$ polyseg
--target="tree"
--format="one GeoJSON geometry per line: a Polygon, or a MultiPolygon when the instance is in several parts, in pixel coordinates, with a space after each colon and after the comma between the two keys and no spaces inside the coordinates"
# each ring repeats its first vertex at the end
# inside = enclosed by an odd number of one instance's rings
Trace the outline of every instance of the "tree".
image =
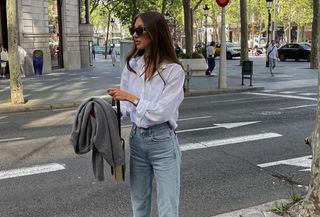
{"type": "Polygon", "coordinates": [[[313,69],[319,69],[320,67],[320,56],[319,52],[320,42],[319,36],[320,37],[320,14],[320,0],[313,0],[313,14],[312,31],[311,56],[310,63],[310,67],[313,69]]]}
{"type": "Polygon", "coordinates": [[[248,31],[247,12],[247,0],[240,0],[240,4],[241,30],[241,56],[240,65],[242,65],[242,62],[248,60],[249,60],[248,53],[248,31]]]}
{"type": "Polygon", "coordinates": [[[199,7],[203,1],[204,0],[199,0],[192,9],[191,7],[190,0],[183,0],[184,18],[185,31],[186,49],[186,54],[189,56],[191,56],[193,49],[193,15],[194,13],[199,7]]]}
{"type": "Polygon", "coordinates": [[[18,32],[16,8],[16,1],[6,1],[7,17],[8,39],[8,51],[10,63],[9,65],[10,71],[10,84],[11,98],[11,102],[14,104],[21,104],[25,102],[24,100],[23,91],[23,87],[21,79],[20,66],[18,58],[18,32]]]}
{"type": "MultiPolygon", "coordinates": [[[[314,130],[308,140],[311,145],[312,151],[312,156],[311,175],[308,192],[305,198],[301,201],[293,206],[289,211],[290,215],[293,217],[313,217],[320,216],[320,154],[320,77],[318,77],[318,101],[316,121],[316,126],[314,130]]],[[[313,0],[314,6],[314,13],[312,29],[312,33],[313,37],[311,50],[315,50],[317,48],[316,54],[317,55],[312,57],[318,59],[313,59],[317,62],[317,66],[319,66],[319,53],[318,55],[320,27],[319,25],[320,17],[320,0],[313,0]]]]}
{"type": "Polygon", "coordinates": [[[189,56],[191,56],[192,52],[192,25],[193,25],[191,21],[191,15],[190,0],[183,0],[184,16],[184,29],[185,33],[186,49],[186,54],[189,56]]]}

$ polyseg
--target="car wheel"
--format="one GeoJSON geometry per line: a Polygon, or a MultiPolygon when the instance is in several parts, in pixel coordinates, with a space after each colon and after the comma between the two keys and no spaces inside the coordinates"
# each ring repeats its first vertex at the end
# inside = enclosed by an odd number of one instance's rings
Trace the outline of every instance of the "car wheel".
{"type": "Polygon", "coordinates": [[[279,58],[281,62],[282,61],[285,61],[286,59],[284,54],[280,54],[279,58]]]}
{"type": "Polygon", "coordinates": [[[227,59],[232,59],[232,57],[231,53],[228,52],[227,55],[227,59]]]}

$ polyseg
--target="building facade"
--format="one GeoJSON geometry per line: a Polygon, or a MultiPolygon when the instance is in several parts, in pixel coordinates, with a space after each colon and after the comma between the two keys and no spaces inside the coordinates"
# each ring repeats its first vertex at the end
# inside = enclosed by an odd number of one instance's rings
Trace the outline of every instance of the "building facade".
{"type": "MultiPolygon", "coordinates": [[[[27,51],[26,63],[25,66],[27,74],[33,74],[32,54],[36,50],[43,50],[43,73],[46,73],[58,70],[75,70],[89,67],[91,63],[91,48],[93,37],[93,27],[90,23],[89,10],[89,0],[16,0],[17,4],[18,32],[18,44],[27,51]]],[[[1,0],[0,5],[0,30],[0,43],[6,48],[8,48],[8,41],[6,9],[6,0],[1,0]]]]}

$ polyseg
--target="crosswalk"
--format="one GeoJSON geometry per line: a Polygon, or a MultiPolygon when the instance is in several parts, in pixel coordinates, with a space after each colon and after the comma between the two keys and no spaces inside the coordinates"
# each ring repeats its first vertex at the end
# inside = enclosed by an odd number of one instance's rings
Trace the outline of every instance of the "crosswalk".
{"type": "MultiPolygon", "coordinates": [[[[182,151],[190,151],[190,150],[207,148],[220,146],[223,145],[235,144],[264,139],[269,139],[283,136],[281,134],[270,132],[262,134],[245,135],[240,137],[229,138],[217,140],[212,140],[185,144],[181,144],[182,151]]],[[[242,94],[248,94],[260,96],[281,97],[285,98],[298,99],[309,101],[313,102],[312,103],[284,108],[279,109],[289,109],[298,108],[315,107],[317,99],[317,93],[313,92],[288,90],[289,91],[269,90],[267,89],[262,91],[256,92],[247,92],[242,94]]],[[[29,175],[51,172],[66,169],[65,165],[52,163],[54,164],[40,165],[34,167],[13,169],[9,171],[0,171],[0,179],[4,179],[29,175]]],[[[287,164],[285,159],[277,163],[267,162],[256,166],[265,167],[274,166],[282,164],[286,164],[290,165],[290,162],[295,160],[295,159],[288,162],[287,164]]],[[[201,119],[206,119],[212,116],[204,116],[202,117],[191,117],[178,120],[181,121],[191,121],[201,119]]],[[[308,171],[310,168],[305,165],[310,165],[310,160],[309,156],[306,156],[301,167],[304,167],[305,171],[308,171]]],[[[218,127],[216,126],[210,126],[210,127],[197,129],[198,130],[212,130],[218,127]]],[[[192,131],[196,130],[194,129],[189,129],[179,133],[192,131]]],[[[24,138],[15,138],[15,140],[20,140],[24,138]]],[[[6,142],[10,142],[7,139],[6,142]]],[[[124,127],[129,127],[127,126],[121,126],[124,127]]]]}
{"type": "Polygon", "coordinates": [[[269,89],[265,89],[265,90],[260,91],[266,93],[271,93],[284,94],[289,95],[287,94],[298,96],[304,96],[317,97],[317,93],[316,92],[312,92],[298,91],[282,91],[269,89]]]}

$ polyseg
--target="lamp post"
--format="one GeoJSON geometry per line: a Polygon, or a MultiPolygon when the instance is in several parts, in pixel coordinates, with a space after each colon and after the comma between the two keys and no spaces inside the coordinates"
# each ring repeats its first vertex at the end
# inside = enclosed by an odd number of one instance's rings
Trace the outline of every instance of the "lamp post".
{"type": "Polygon", "coordinates": [[[110,21],[111,25],[111,42],[113,46],[113,37],[114,39],[113,30],[113,26],[114,22],[115,22],[113,18],[112,17],[110,21]]]}
{"type": "MultiPolygon", "coordinates": [[[[267,33],[267,47],[269,47],[270,39],[270,31],[271,17],[270,8],[271,10],[273,0],[266,0],[266,6],[268,10],[268,18],[267,33]]],[[[266,63],[266,67],[269,67],[268,56],[267,54],[266,63]]]]}
{"type": "Polygon", "coordinates": [[[205,22],[205,44],[204,48],[205,48],[204,52],[205,56],[205,59],[207,59],[207,49],[206,51],[207,47],[207,20],[209,8],[206,3],[205,6],[203,10],[204,10],[205,22]]]}
{"type": "Polygon", "coordinates": [[[274,4],[274,8],[273,23],[273,40],[278,41],[277,36],[277,26],[276,19],[279,7],[277,3],[277,0],[275,0],[274,4]]]}

